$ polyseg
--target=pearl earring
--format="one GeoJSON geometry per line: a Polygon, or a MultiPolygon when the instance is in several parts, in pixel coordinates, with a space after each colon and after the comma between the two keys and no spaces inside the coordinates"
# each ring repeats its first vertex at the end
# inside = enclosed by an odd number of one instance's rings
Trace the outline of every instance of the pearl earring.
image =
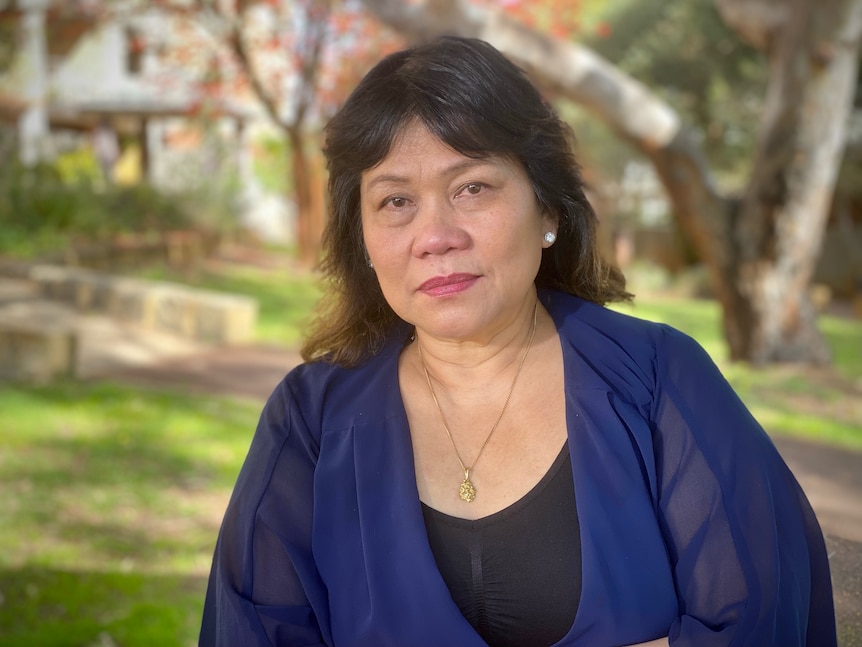
{"type": "Polygon", "coordinates": [[[550,231],[549,231],[544,234],[543,240],[550,246],[556,241],[556,234],[550,231]]]}
{"type": "Polygon", "coordinates": [[[372,269],[374,268],[373,262],[369,259],[368,258],[367,263],[368,267],[372,269]]]}

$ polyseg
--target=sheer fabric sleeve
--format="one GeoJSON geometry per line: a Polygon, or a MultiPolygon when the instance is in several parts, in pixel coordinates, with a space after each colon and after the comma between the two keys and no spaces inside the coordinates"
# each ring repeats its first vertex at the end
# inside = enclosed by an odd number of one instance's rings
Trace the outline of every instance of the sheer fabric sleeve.
{"type": "Polygon", "coordinates": [[[682,333],[666,328],[657,347],[657,388],[653,404],[659,517],[668,547],[680,606],[678,618],[669,632],[670,647],[833,647],[836,641],[830,574],[822,534],[809,503],[775,447],[700,346],[682,333]]]}
{"type": "Polygon", "coordinates": [[[207,591],[199,644],[203,647],[249,647],[275,645],[295,647],[320,647],[326,643],[321,627],[325,606],[325,592],[311,554],[313,502],[313,479],[317,453],[317,445],[287,384],[283,382],[273,394],[264,409],[249,451],[240,473],[219,534],[207,591]]]}

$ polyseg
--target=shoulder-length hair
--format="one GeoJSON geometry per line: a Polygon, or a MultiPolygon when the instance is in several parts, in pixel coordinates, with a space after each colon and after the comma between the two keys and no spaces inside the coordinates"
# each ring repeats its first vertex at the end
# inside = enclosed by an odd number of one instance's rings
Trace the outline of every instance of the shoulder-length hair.
{"type": "Polygon", "coordinates": [[[349,366],[378,351],[391,327],[400,320],[387,303],[368,261],[364,246],[360,209],[361,174],[384,160],[398,134],[410,123],[420,123],[452,149],[475,159],[499,154],[519,160],[526,171],[541,210],[558,216],[558,240],[544,251],[536,280],[537,287],[554,288],[600,304],[629,298],[622,273],[602,260],[597,245],[595,214],[584,193],[584,181],[572,151],[572,132],[521,71],[492,46],[480,40],[445,37],[424,45],[393,54],[380,61],[363,79],[326,127],[324,152],[329,170],[329,218],[323,241],[322,270],[327,283],[318,314],[301,352],[306,361],[320,359],[349,366]]]}

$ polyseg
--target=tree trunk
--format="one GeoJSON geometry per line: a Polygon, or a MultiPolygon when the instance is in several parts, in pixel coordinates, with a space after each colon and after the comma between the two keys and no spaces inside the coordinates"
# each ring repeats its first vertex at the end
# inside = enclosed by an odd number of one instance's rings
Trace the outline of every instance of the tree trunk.
{"type": "Polygon", "coordinates": [[[298,255],[300,263],[309,267],[315,265],[319,259],[324,217],[323,212],[319,207],[321,203],[314,195],[320,184],[315,174],[306,148],[303,132],[308,110],[314,99],[323,46],[327,35],[327,25],[331,4],[330,0],[314,0],[307,9],[303,17],[302,44],[295,47],[292,55],[301,59],[296,71],[300,86],[294,90],[295,105],[292,110],[292,119],[285,120],[282,113],[280,89],[266,84],[264,78],[254,64],[250,50],[244,38],[243,28],[250,3],[240,3],[240,21],[223,13],[215,12],[221,20],[227,42],[257,97],[273,122],[279,125],[284,133],[290,146],[291,168],[296,206],[298,255]]]}
{"type": "MultiPolygon", "coordinates": [[[[551,38],[529,29],[499,10],[484,9],[461,0],[425,0],[413,4],[394,0],[364,0],[364,4],[382,20],[415,42],[443,33],[486,39],[527,71],[542,89],[585,105],[652,160],[672,203],[675,217],[707,266],[724,314],[724,329],[732,358],[759,362],[790,361],[822,362],[828,357],[807,293],[820,245],[844,143],[859,46],[861,0],[768,0],[770,28],[754,32],[773,48],[772,73],[761,142],[750,186],[742,203],[716,193],[704,157],[680,123],[678,115],[650,91],[586,48],[551,38]]],[[[722,6],[758,5],[758,1],[716,0],[722,6]]]]}
{"type": "Polygon", "coordinates": [[[721,269],[732,289],[725,310],[724,327],[732,358],[761,363],[776,361],[827,362],[830,351],[816,327],[816,314],[809,297],[809,288],[818,258],[846,138],[846,129],[855,87],[862,16],[862,0],[794,0],[786,21],[770,40],[770,81],[752,176],[745,195],[733,220],[734,225],[728,264],[721,269]]]}
{"type": "Polygon", "coordinates": [[[295,200],[296,211],[298,259],[301,264],[307,267],[311,267],[317,262],[320,249],[320,239],[315,224],[316,218],[314,213],[315,201],[313,194],[312,169],[302,133],[297,128],[284,128],[290,147],[292,181],[295,200]]]}

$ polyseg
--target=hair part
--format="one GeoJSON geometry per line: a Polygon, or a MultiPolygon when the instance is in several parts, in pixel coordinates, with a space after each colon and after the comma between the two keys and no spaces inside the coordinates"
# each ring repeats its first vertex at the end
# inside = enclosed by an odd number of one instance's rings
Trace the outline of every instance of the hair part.
{"type": "Polygon", "coordinates": [[[329,219],[323,238],[322,271],[326,282],[324,295],[301,354],[306,361],[322,359],[351,367],[379,350],[393,325],[401,321],[387,303],[368,261],[364,246],[360,207],[362,174],[385,159],[397,137],[412,123],[419,123],[454,150],[468,157],[506,156],[518,161],[525,169],[541,211],[558,218],[557,242],[543,251],[536,286],[554,288],[597,303],[630,299],[621,271],[602,260],[597,243],[597,217],[585,195],[582,175],[573,153],[574,135],[520,69],[487,43],[474,39],[444,37],[425,45],[392,54],[378,63],[362,80],[326,128],[324,149],[329,171],[329,219]]]}

